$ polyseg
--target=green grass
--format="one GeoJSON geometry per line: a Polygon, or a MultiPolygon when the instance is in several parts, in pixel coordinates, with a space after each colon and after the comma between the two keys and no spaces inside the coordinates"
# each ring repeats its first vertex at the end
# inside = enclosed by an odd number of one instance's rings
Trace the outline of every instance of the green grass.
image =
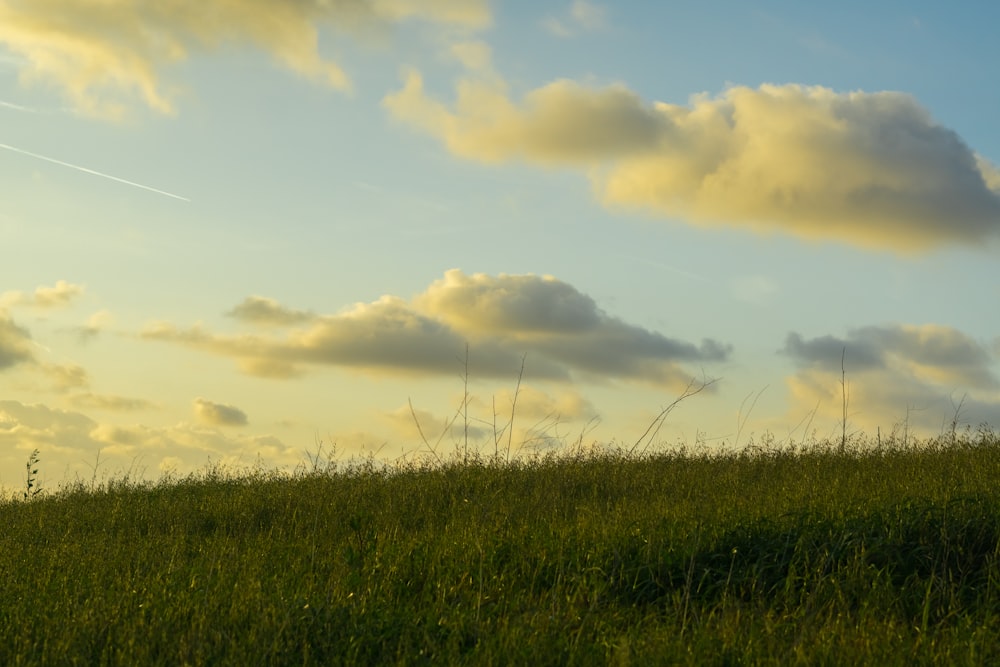
{"type": "Polygon", "coordinates": [[[502,464],[476,458],[454,463],[383,468],[373,464],[283,475],[261,471],[237,474],[211,469],[191,477],[153,484],[124,479],[0,502],[0,665],[87,664],[390,664],[971,665],[1000,664],[1000,439],[987,432],[913,445],[819,444],[794,450],[752,446],[733,454],[662,453],[639,456],[593,451],[502,464]]]}

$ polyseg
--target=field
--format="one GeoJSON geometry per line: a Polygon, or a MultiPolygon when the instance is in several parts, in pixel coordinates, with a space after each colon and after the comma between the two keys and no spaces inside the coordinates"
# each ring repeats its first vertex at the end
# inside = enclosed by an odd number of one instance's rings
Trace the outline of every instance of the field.
{"type": "Polygon", "coordinates": [[[126,479],[76,485],[0,502],[0,664],[259,665],[311,664],[740,665],[775,664],[1000,665],[1000,439],[989,430],[919,442],[851,440],[789,448],[757,443],[731,453],[656,452],[641,455],[595,448],[510,462],[472,456],[434,464],[414,463],[388,468],[371,461],[348,465],[324,461],[293,474],[208,469],[190,477],[150,483],[126,479]]]}

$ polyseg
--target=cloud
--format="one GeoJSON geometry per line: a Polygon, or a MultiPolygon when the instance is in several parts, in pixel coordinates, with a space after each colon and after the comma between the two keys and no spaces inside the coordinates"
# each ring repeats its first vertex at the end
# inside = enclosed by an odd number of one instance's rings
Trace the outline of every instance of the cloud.
{"type": "Polygon", "coordinates": [[[123,412],[146,410],[156,408],[154,404],[146,400],[110,395],[102,395],[90,393],[75,394],[69,397],[70,404],[81,409],[90,409],[123,412]]]}
{"type": "Polygon", "coordinates": [[[95,338],[113,322],[113,316],[111,312],[105,309],[103,309],[94,313],[89,317],[84,325],[72,329],[78,336],[81,342],[87,342],[95,338]]]}
{"type": "Polygon", "coordinates": [[[37,287],[33,294],[29,295],[19,291],[11,291],[0,293],[0,308],[7,307],[25,306],[42,309],[64,307],[69,305],[86,291],[84,286],[70,283],[64,280],[59,280],[53,287],[41,286],[37,287]]]}
{"type": "Polygon", "coordinates": [[[227,316],[246,322],[263,326],[286,326],[304,323],[313,319],[315,315],[311,313],[289,309],[282,306],[276,301],[272,299],[258,296],[250,296],[226,313],[227,316]]]}
{"type": "Polygon", "coordinates": [[[838,92],[822,87],[791,84],[730,88],[718,96],[696,95],[685,105],[646,101],[620,83],[596,89],[563,79],[527,92],[521,101],[513,100],[504,81],[495,76],[460,78],[453,108],[425,94],[421,74],[410,71],[401,90],[385,97],[383,104],[393,117],[441,140],[454,155],[488,164],[513,161],[581,169],[590,176],[597,198],[608,207],[640,210],[697,225],[739,227],[762,233],[781,232],[805,239],[835,239],[862,247],[913,253],[951,242],[977,243],[996,238],[1000,229],[1000,170],[969,148],[956,133],[938,124],[911,96],[896,92],[838,92]]]}
{"type": "Polygon", "coordinates": [[[42,404],[26,404],[10,400],[0,400],[0,462],[9,469],[16,465],[24,466],[21,452],[42,449],[44,469],[53,470],[82,473],[89,479],[93,473],[92,463],[100,452],[100,461],[107,472],[114,473],[113,466],[124,463],[129,465],[128,475],[143,476],[144,466],[149,462],[155,467],[164,460],[173,462],[177,472],[191,471],[204,467],[210,460],[225,466],[248,466],[260,458],[277,466],[286,465],[293,466],[302,462],[302,450],[287,446],[278,438],[268,435],[227,435],[214,428],[183,423],[170,426],[155,427],[138,424],[115,424],[96,421],[81,413],[53,408],[42,404]]]}
{"type": "Polygon", "coordinates": [[[512,409],[516,418],[538,421],[553,418],[563,421],[589,420],[598,416],[596,409],[591,402],[575,391],[564,391],[554,395],[550,393],[529,385],[519,387],[517,393],[509,389],[502,390],[493,396],[488,405],[483,398],[477,401],[481,410],[486,411],[496,409],[500,417],[509,418],[512,409]]]}
{"type": "Polygon", "coordinates": [[[22,363],[31,363],[35,361],[32,345],[31,337],[28,331],[19,326],[0,309],[0,371],[7,369],[22,363]]]}
{"type": "Polygon", "coordinates": [[[380,419],[406,444],[418,446],[425,451],[424,438],[432,446],[437,445],[437,455],[450,455],[453,444],[464,448],[467,439],[470,450],[493,454],[499,446],[503,450],[509,442],[518,448],[564,444],[580,435],[580,424],[596,421],[598,417],[593,405],[576,391],[567,391],[553,394],[529,385],[523,385],[518,388],[515,401],[515,391],[504,389],[492,395],[470,394],[466,416],[462,414],[463,396],[455,397],[456,411],[442,415],[406,405],[380,415],[380,419]]]}
{"type": "Polygon", "coordinates": [[[566,12],[559,16],[550,16],[545,19],[542,24],[549,32],[560,37],[571,37],[583,32],[589,32],[599,30],[606,27],[607,21],[606,16],[607,12],[604,6],[584,0],[573,0],[566,12]]]}
{"type": "Polygon", "coordinates": [[[244,426],[248,424],[247,414],[238,408],[230,405],[216,403],[198,397],[193,404],[195,416],[200,423],[212,426],[244,426]]]}
{"type": "Polygon", "coordinates": [[[840,370],[842,361],[847,366],[847,349],[850,348],[850,368],[861,370],[885,367],[883,351],[877,343],[856,332],[850,336],[850,340],[828,335],[806,340],[799,334],[793,332],[788,334],[783,352],[791,357],[803,367],[816,367],[829,372],[840,370]]]}
{"type": "Polygon", "coordinates": [[[487,163],[520,160],[548,165],[571,165],[596,163],[648,151],[666,129],[658,111],[645,105],[637,95],[620,84],[596,91],[569,80],[560,80],[528,93],[520,108],[508,98],[503,81],[467,79],[460,81],[455,113],[424,94],[422,75],[411,69],[401,91],[387,96],[383,103],[393,116],[442,139],[454,154],[487,163]]]}
{"type": "Polygon", "coordinates": [[[89,386],[89,376],[86,370],[82,366],[75,364],[42,364],[41,369],[50,379],[53,384],[53,390],[57,392],[62,393],[75,389],[85,388],[89,386]]]}
{"type": "MultiPolygon", "coordinates": [[[[432,447],[437,446],[437,453],[442,456],[449,454],[454,443],[465,443],[465,423],[461,416],[456,417],[454,412],[448,415],[440,416],[429,411],[415,408],[411,410],[410,406],[404,405],[390,412],[385,412],[379,415],[380,422],[389,428],[394,435],[402,440],[402,450],[406,450],[407,446],[416,446],[424,449],[428,443],[432,447]]],[[[468,430],[468,440],[471,445],[478,445],[493,437],[492,429],[474,419],[470,419],[468,430]]]]}
{"type": "Polygon", "coordinates": [[[1000,389],[1000,380],[988,369],[993,360],[989,350],[961,332],[949,327],[928,324],[924,325],[896,325],[879,327],[873,326],[854,330],[844,339],[826,336],[806,341],[797,333],[789,334],[784,351],[801,365],[820,368],[829,371],[839,371],[843,354],[845,368],[865,370],[882,368],[903,363],[914,375],[937,383],[991,390],[1000,389]]]}
{"type": "Polygon", "coordinates": [[[984,421],[995,423],[1000,416],[1000,379],[995,372],[996,359],[989,349],[956,329],[935,324],[872,326],[853,330],[845,337],[823,336],[807,340],[797,333],[790,333],[782,352],[791,357],[800,370],[787,380],[796,411],[807,411],[820,404],[819,412],[832,420],[842,420],[843,399],[841,381],[847,381],[850,421],[873,431],[909,417],[912,425],[929,430],[939,429],[942,421],[953,418],[955,406],[965,396],[962,415],[976,425],[984,421]]]}
{"type": "Polygon", "coordinates": [[[28,405],[13,400],[0,400],[0,444],[28,451],[36,448],[64,452],[80,449],[86,449],[91,443],[87,434],[98,424],[82,414],[51,408],[42,404],[28,405]]]}
{"type": "Polygon", "coordinates": [[[321,55],[320,43],[330,32],[360,36],[388,28],[400,21],[417,19],[464,28],[482,28],[489,24],[491,16],[487,0],[301,0],[293,2],[266,0],[177,0],[173,2],[74,0],[0,0],[0,43],[19,60],[22,82],[53,84],[62,90],[79,111],[102,116],[121,116],[133,97],[160,113],[173,113],[176,87],[163,82],[164,74],[181,62],[198,55],[233,47],[251,47],[266,52],[279,64],[305,78],[344,91],[351,88],[350,76],[336,63],[321,55]]]}
{"type": "Polygon", "coordinates": [[[456,60],[467,70],[487,73],[492,71],[492,51],[489,45],[481,41],[463,41],[452,44],[449,48],[449,55],[456,60]]]}
{"type": "Polygon", "coordinates": [[[410,301],[388,295],[374,302],[357,304],[338,314],[316,316],[303,328],[293,330],[282,336],[213,334],[199,327],[180,329],[169,323],[153,323],[140,334],[144,339],[170,342],[237,359],[245,372],[268,377],[291,377],[308,367],[328,365],[384,374],[453,375],[462,364],[467,344],[470,350],[469,373],[475,379],[515,377],[525,354],[530,377],[555,381],[640,381],[670,389],[686,385],[692,377],[681,365],[718,362],[727,359],[730,347],[708,339],[696,345],[628,324],[603,312],[589,296],[550,276],[465,274],[459,270],[451,270],[410,301]]]}

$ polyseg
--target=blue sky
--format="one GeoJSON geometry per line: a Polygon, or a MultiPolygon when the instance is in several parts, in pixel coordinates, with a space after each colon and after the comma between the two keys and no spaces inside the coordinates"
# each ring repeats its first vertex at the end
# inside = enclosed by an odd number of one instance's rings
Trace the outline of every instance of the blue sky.
{"type": "Polygon", "coordinates": [[[468,343],[470,443],[491,452],[510,417],[521,360],[525,362],[511,440],[513,449],[538,452],[559,441],[631,444],[690,381],[719,380],[677,407],[659,433],[667,445],[737,446],[768,431],[784,443],[841,433],[841,356],[850,394],[848,431],[938,433],[959,412],[962,425],[1000,422],[998,234],[1000,230],[1000,94],[991,72],[1000,55],[991,32],[1000,10],[978,3],[642,3],[375,0],[365,3],[176,2],[169,6],[138,0],[109,5],[83,0],[0,0],[0,484],[18,487],[28,453],[39,448],[50,483],[100,473],[182,474],[212,462],[294,468],[319,441],[336,443],[338,455],[427,456],[408,404],[444,454],[465,436],[445,426],[462,404],[465,347],[468,343]]]}

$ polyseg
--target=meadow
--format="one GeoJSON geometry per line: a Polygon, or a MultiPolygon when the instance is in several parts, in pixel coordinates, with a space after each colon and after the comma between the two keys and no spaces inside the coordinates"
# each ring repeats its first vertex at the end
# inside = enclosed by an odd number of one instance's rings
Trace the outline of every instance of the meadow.
{"type": "Polygon", "coordinates": [[[321,664],[728,665],[967,665],[1000,664],[1000,437],[984,428],[922,441],[862,438],[781,446],[765,440],[731,452],[632,451],[596,446],[513,460],[465,453],[445,461],[414,460],[388,467],[372,460],[344,464],[318,455],[296,472],[208,468],[194,475],[151,482],[128,479],[72,483],[54,491],[30,486],[0,503],[0,664],[259,665],[321,664]]]}

